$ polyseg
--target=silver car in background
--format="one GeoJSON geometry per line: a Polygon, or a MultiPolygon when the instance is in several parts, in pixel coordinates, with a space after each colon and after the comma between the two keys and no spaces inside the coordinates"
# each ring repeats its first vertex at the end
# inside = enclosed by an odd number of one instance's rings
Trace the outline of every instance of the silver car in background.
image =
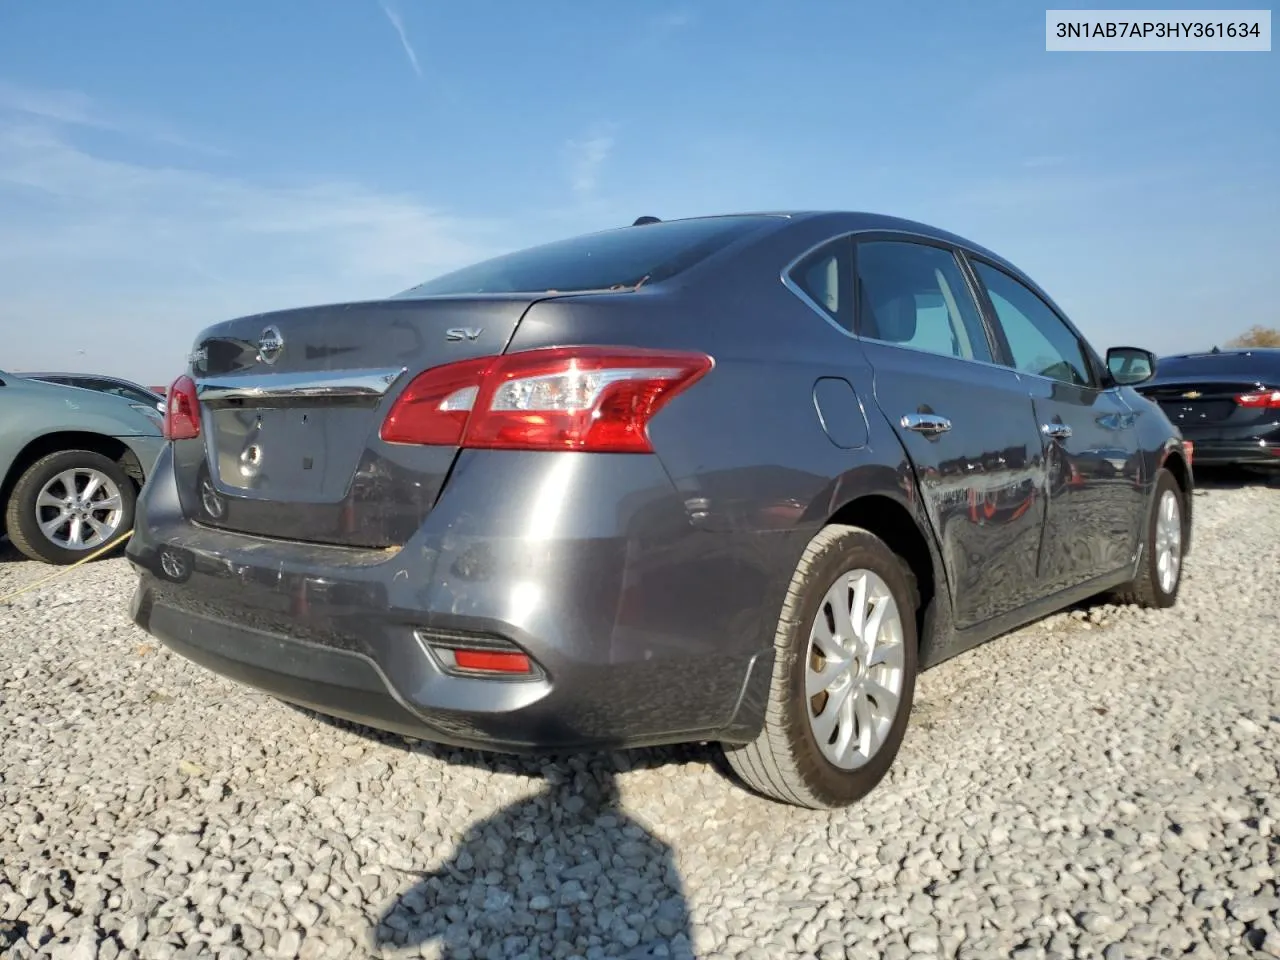
{"type": "Polygon", "coordinates": [[[0,371],[0,530],[26,557],[54,564],[70,564],[120,541],[133,529],[136,499],[164,443],[155,409],[124,396],[41,381],[0,371]]]}

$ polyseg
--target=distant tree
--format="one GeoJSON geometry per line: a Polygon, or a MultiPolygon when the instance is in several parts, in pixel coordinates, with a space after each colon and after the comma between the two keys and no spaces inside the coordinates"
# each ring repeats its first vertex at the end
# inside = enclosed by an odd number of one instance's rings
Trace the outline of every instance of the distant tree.
{"type": "Polygon", "coordinates": [[[1266,327],[1259,325],[1255,325],[1246,332],[1228,341],[1228,346],[1241,347],[1280,347],[1280,329],[1266,327]]]}

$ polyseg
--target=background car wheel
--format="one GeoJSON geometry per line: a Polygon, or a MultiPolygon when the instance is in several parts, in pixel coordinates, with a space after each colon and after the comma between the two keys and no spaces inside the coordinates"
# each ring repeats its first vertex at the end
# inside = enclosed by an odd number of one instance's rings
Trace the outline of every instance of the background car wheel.
{"type": "Polygon", "coordinates": [[[832,524],[812,539],[793,576],[775,637],[776,658],[765,722],[760,735],[750,744],[724,746],[727,761],[746,784],[762,794],[787,803],[823,810],[850,805],[871,791],[888,772],[904,736],[913,699],[917,664],[917,591],[909,568],[881,539],[860,528],[832,524]]]}
{"type": "Polygon", "coordinates": [[[1117,602],[1135,604],[1150,608],[1168,608],[1176,602],[1181,582],[1185,539],[1185,498],[1176,480],[1168,470],[1162,469],[1157,478],[1139,577],[1116,592],[1117,602]]]}
{"type": "Polygon", "coordinates": [[[120,464],[100,454],[84,450],[67,450],[48,455],[28,467],[13,488],[6,510],[6,526],[11,542],[20,552],[33,559],[55,564],[70,564],[110,544],[117,543],[133,528],[137,489],[120,464]]]}

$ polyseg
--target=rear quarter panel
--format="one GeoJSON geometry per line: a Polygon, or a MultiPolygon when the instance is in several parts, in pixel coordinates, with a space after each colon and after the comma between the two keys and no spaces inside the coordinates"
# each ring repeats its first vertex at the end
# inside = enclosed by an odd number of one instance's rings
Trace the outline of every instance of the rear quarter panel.
{"type": "Polygon", "coordinates": [[[716,632],[753,651],[769,649],[788,583],[810,538],[846,502],[869,493],[892,497],[920,517],[911,468],[900,443],[871,398],[871,372],[856,341],[830,326],[782,285],[780,271],[795,255],[839,230],[838,226],[812,220],[791,225],[673,281],[635,292],[569,297],[534,304],[508,347],[512,351],[567,344],[633,345],[659,349],[702,351],[714,357],[715,367],[690,388],[674,397],[651,421],[650,434],[657,455],[668,474],[689,532],[672,567],[673,596],[714,597],[725,612],[716,632]],[[814,403],[815,382],[824,377],[847,379],[862,403],[861,445],[838,447],[824,430],[814,403]]]}

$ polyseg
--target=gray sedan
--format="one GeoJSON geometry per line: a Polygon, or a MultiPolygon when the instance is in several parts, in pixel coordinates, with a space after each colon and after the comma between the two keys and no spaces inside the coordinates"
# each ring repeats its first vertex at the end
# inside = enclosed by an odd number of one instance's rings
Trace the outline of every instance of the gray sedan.
{"type": "Polygon", "coordinates": [[[1192,454],[1159,407],[1133,390],[1155,366],[1148,351],[1115,347],[1100,356],[1041,288],[1009,261],[965,239],[923,224],[864,213],[795,213],[650,222],[519,251],[376,302],[315,306],[223,321],[197,336],[189,369],[168,390],[167,445],[144,494],[128,555],[141,571],[133,617],[172,648],[217,671],[326,712],[435,741],[497,750],[540,751],[718,740],[744,783],[777,800],[819,808],[853,803],[884,777],[904,738],[918,671],[1031,620],[1104,591],[1156,608],[1174,604],[1192,527],[1192,454]]]}

